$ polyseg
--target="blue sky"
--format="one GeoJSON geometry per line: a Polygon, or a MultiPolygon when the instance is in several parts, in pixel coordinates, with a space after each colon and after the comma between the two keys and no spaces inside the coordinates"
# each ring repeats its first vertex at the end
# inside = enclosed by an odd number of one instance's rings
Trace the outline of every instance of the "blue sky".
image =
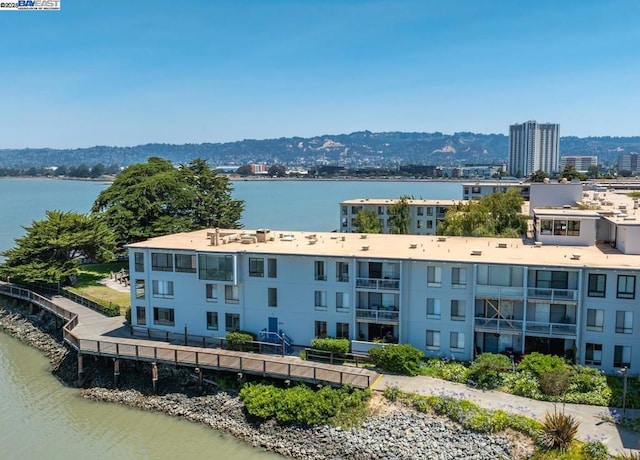
{"type": "Polygon", "coordinates": [[[507,133],[509,124],[533,119],[561,123],[561,135],[640,135],[639,117],[640,103],[640,2],[635,0],[579,1],[434,0],[430,1],[247,0],[243,1],[193,0],[61,0],[61,12],[0,11],[0,149],[30,147],[76,148],[97,145],[136,145],[150,142],[193,143],[344,133],[362,130],[393,131],[507,133]]]}

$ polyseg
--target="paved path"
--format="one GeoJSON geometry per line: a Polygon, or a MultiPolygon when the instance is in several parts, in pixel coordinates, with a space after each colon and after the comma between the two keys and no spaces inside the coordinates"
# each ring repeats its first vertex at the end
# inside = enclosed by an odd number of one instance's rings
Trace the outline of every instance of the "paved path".
{"type": "MultiPolygon", "coordinates": [[[[491,409],[502,409],[508,412],[528,416],[542,421],[545,412],[554,410],[554,403],[539,401],[496,391],[486,391],[474,389],[465,385],[429,377],[410,377],[390,375],[384,375],[373,384],[374,390],[383,390],[387,387],[394,386],[406,392],[426,395],[433,394],[469,400],[484,408],[491,409]]],[[[564,404],[565,412],[574,416],[580,423],[578,438],[584,441],[595,440],[604,442],[612,454],[625,450],[640,448],[640,433],[632,432],[607,422],[603,422],[603,416],[609,415],[609,410],[603,407],[573,404],[564,404]]],[[[627,410],[627,416],[640,416],[640,410],[627,410]]],[[[557,404],[558,409],[562,410],[562,404],[557,404]]]]}

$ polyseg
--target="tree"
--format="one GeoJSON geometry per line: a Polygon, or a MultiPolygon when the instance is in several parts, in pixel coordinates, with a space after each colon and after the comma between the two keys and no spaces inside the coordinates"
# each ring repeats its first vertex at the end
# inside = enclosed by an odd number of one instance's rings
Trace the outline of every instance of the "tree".
{"type": "Polygon", "coordinates": [[[411,222],[409,200],[413,198],[409,196],[400,196],[399,201],[388,207],[389,225],[393,234],[408,234],[411,222]]]}
{"type": "Polygon", "coordinates": [[[271,177],[285,177],[286,175],[286,170],[285,166],[276,164],[271,166],[270,166],[268,170],[268,175],[271,177]]]}
{"type": "Polygon", "coordinates": [[[380,221],[376,214],[373,210],[361,209],[356,215],[353,223],[359,233],[381,233],[381,228],[380,221]]]}
{"type": "Polygon", "coordinates": [[[542,183],[546,179],[549,177],[547,173],[541,170],[538,170],[531,175],[530,180],[531,182],[538,183],[542,183]]]}
{"type": "Polygon", "coordinates": [[[252,172],[251,165],[248,164],[240,166],[236,171],[236,174],[243,176],[247,176],[252,175],[252,172]]]}
{"type": "Polygon", "coordinates": [[[573,180],[574,178],[583,181],[587,179],[587,176],[577,171],[574,166],[570,165],[567,165],[560,174],[560,178],[566,179],[569,181],[573,180]]]}
{"type": "Polygon", "coordinates": [[[104,164],[100,163],[98,163],[91,168],[90,173],[90,177],[93,178],[97,178],[105,174],[106,168],[104,164]]]}
{"type": "Polygon", "coordinates": [[[588,168],[587,172],[587,176],[590,178],[597,179],[601,176],[599,167],[596,165],[590,165],[588,168]]]}
{"type": "Polygon", "coordinates": [[[527,231],[527,217],[522,214],[521,209],[523,200],[516,188],[503,193],[495,193],[484,196],[478,200],[473,200],[466,203],[462,203],[448,210],[444,220],[440,223],[437,229],[437,235],[487,237],[519,237],[527,231]]]}
{"type": "Polygon", "coordinates": [[[120,173],[113,183],[99,194],[92,208],[92,214],[101,215],[106,224],[116,233],[118,245],[139,241],[152,237],[178,232],[189,231],[210,227],[239,228],[241,215],[244,205],[243,201],[233,199],[231,195],[232,189],[228,178],[220,175],[210,168],[205,160],[197,159],[176,169],[169,161],[152,156],[147,162],[130,166],[120,173]]]}
{"type": "Polygon", "coordinates": [[[75,274],[80,258],[87,258],[101,262],[112,260],[115,247],[115,235],[103,222],[94,216],[87,216],[79,213],[54,210],[46,212],[46,219],[33,222],[31,226],[25,227],[26,235],[15,240],[17,245],[1,254],[7,258],[0,268],[3,277],[20,282],[44,282],[53,283],[64,282],[68,276],[75,274]]]}

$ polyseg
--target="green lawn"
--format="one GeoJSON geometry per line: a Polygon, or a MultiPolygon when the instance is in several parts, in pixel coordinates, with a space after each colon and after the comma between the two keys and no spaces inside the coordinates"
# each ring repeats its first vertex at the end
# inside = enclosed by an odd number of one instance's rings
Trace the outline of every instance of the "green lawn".
{"type": "Polygon", "coordinates": [[[119,305],[121,314],[124,315],[126,310],[130,305],[130,296],[128,292],[123,292],[117,291],[99,283],[99,281],[110,276],[110,272],[117,272],[123,268],[128,269],[128,263],[126,262],[116,262],[101,264],[89,264],[80,266],[76,284],[68,289],[78,294],[102,304],[119,305]]]}

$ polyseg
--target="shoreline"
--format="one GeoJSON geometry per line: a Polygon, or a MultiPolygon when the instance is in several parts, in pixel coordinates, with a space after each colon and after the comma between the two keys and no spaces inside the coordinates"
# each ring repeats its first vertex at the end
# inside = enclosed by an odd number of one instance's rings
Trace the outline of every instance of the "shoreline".
{"type": "MultiPolygon", "coordinates": [[[[372,399],[372,404],[375,408],[360,428],[344,429],[327,425],[311,427],[278,425],[274,420],[261,421],[247,415],[235,391],[218,389],[211,385],[205,387],[206,393],[194,392],[193,373],[168,366],[161,367],[161,395],[151,393],[147,366],[129,362],[118,389],[113,388],[113,376],[109,370],[93,363],[87,363],[89,386],[79,390],[82,397],[97,401],[123,404],[137,409],[162,413],[205,425],[214,430],[226,433],[254,447],[292,458],[320,460],[343,458],[363,460],[390,458],[495,459],[523,458],[529,450],[522,439],[510,440],[504,435],[486,435],[462,429],[447,418],[419,413],[412,409],[386,401],[379,393],[372,399]]],[[[15,308],[0,306],[0,330],[41,351],[50,359],[52,372],[63,385],[72,386],[76,375],[76,354],[56,339],[55,321],[47,314],[30,315],[15,308]]]]}

